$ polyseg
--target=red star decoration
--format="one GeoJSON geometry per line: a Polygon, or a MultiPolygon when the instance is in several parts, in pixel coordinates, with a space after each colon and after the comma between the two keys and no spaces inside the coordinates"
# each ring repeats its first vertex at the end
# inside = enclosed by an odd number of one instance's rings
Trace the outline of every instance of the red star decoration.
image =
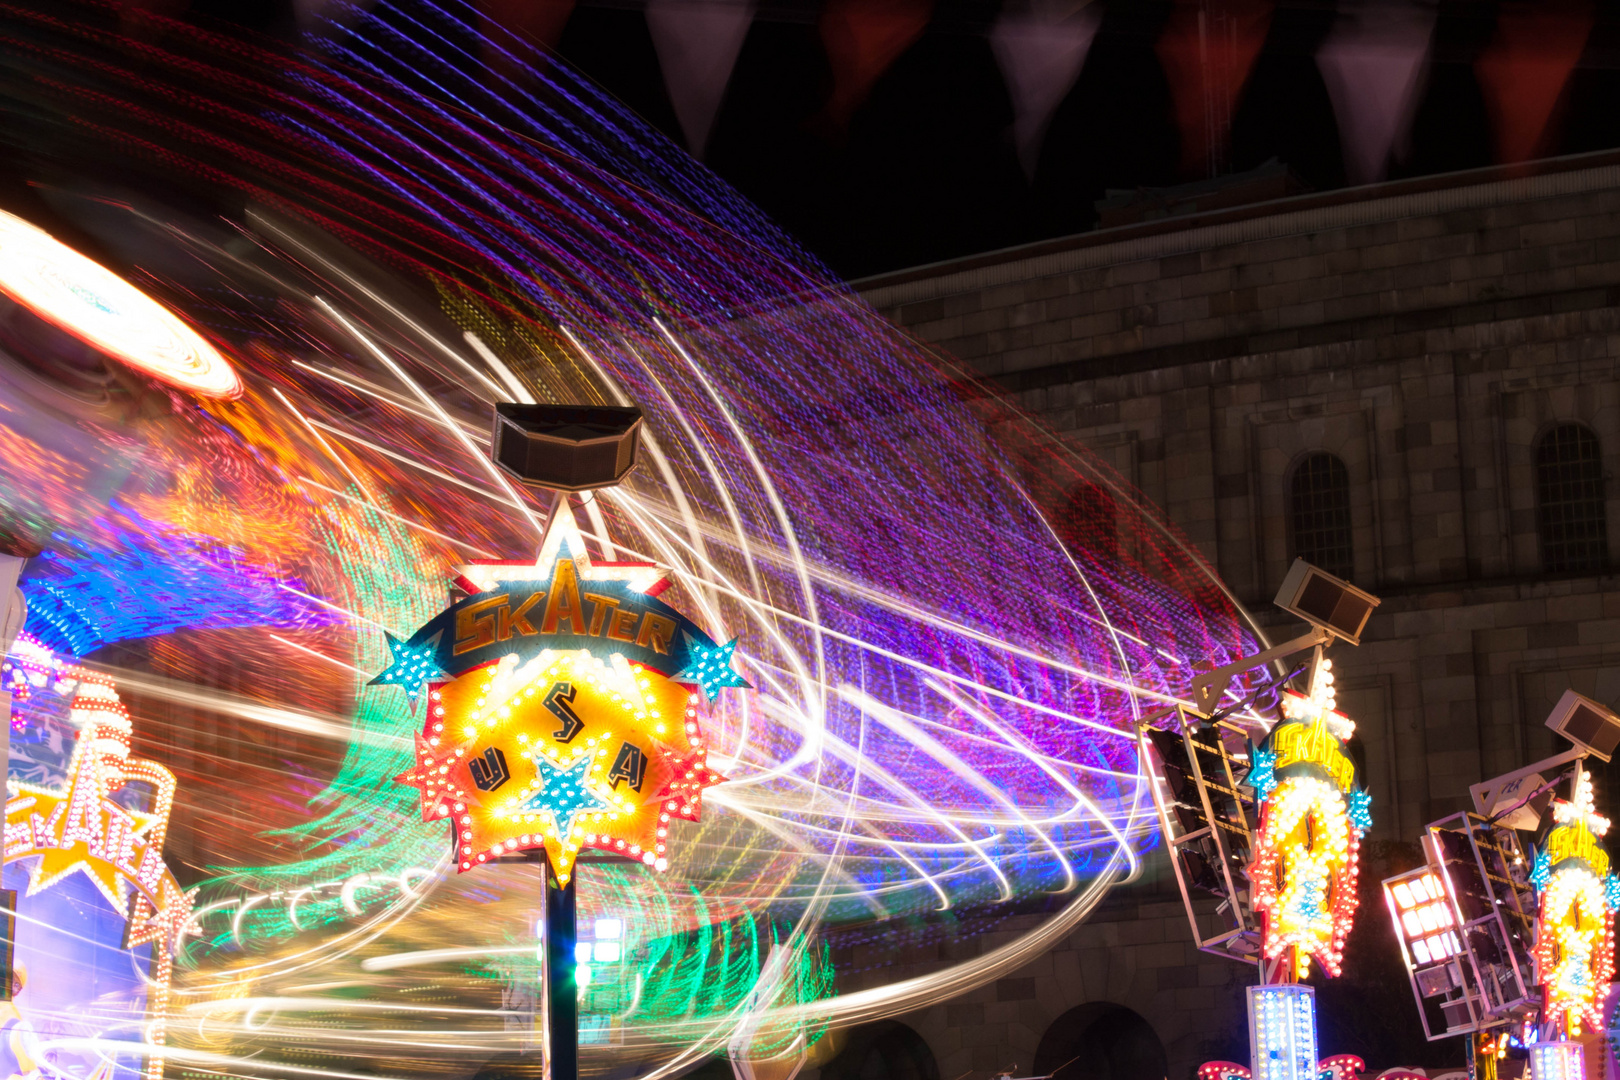
{"type": "Polygon", "coordinates": [[[665,801],[665,812],[689,821],[698,822],[702,808],[701,797],[705,788],[725,782],[727,778],[710,768],[707,762],[707,748],[699,743],[690,753],[672,759],[673,775],[658,796],[665,801]]]}
{"type": "Polygon", "coordinates": [[[416,766],[395,778],[395,782],[417,788],[420,795],[422,815],[424,822],[448,815],[448,806],[453,801],[465,801],[465,793],[450,780],[453,765],[457,764],[464,751],[458,748],[440,748],[432,745],[427,737],[419,733],[415,740],[416,766]]]}

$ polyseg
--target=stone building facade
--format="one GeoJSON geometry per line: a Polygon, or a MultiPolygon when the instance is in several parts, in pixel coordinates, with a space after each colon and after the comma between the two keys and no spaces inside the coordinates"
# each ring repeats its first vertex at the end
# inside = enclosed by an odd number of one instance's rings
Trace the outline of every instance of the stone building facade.
{"type": "MultiPolygon", "coordinates": [[[[1057,438],[1090,448],[1167,512],[1275,637],[1297,626],[1269,604],[1293,556],[1302,553],[1383,598],[1360,647],[1335,650],[1341,705],[1357,720],[1375,803],[1374,838],[1414,840],[1426,822],[1467,806],[1468,785],[1554,751],[1543,718],[1565,687],[1620,703],[1620,584],[1614,577],[1620,470],[1620,157],[1596,155],[1547,163],[1525,174],[1492,170],[1289,199],[1193,218],[1120,228],[858,282],[865,299],[912,335],[957,357],[1043,422],[1057,438]]],[[[1146,1019],[1162,1046],[1170,1080],[1188,1080],[1215,1025],[1243,1023],[1233,965],[1196,953],[1177,897],[1158,883],[1127,891],[1029,970],[903,1021],[930,1051],[939,1080],[979,1080],[1010,1066],[1022,1077],[1059,1064],[1040,1054],[1114,1007],[1146,1019]]]]}

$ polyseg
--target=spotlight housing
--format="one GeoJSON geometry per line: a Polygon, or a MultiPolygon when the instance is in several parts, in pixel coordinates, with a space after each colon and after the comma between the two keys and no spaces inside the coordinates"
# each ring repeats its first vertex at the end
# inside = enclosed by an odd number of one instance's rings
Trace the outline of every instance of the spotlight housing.
{"type": "Polygon", "coordinates": [[[1313,624],[1354,645],[1359,645],[1359,638],[1373,609],[1382,602],[1379,598],[1296,557],[1274,600],[1277,606],[1313,624]]]}
{"type": "Polygon", "coordinates": [[[1620,743],[1620,716],[1607,707],[1570,689],[1565,691],[1547,718],[1545,725],[1587,752],[1605,762],[1609,762],[1620,743]]]}

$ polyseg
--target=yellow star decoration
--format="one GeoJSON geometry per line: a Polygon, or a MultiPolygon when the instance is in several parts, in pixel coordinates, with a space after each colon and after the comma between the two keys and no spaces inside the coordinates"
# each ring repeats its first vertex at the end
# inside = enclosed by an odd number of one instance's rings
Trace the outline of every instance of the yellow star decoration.
{"type": "Polygon", "coordinates": [[[416,767],[398,779],[421,790],[424,818],[449,820],[457,845],[459,870],[464,871],[519,850],[544,850],[560,883],[567,883],[580,850],[594,848],[663,869],[671,816],[661,797],[675,778],[674,757],[692,755],[704,748],[697,722],[697,697],[688,688],[615,655],[607,662],[584,651],[545,651],[522,665],[514,654],[438,687],[431,694],[427,734],[418,742],[416,767]]]}

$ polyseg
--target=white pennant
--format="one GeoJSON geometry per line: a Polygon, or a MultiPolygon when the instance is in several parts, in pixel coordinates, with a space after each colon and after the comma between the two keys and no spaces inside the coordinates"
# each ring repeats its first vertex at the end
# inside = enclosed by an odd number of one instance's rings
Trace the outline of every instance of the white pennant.
{"type": "Polygon", "coordinates": [[[755,8],[755,0],[648,0],[645,15],[670,98],[690,152],[696,157],[702,157],[732,71],[751,24],[755,8]]]}
{"type": "Polygon", "coordinates": [[[1014,105],[1014,134],[1020,161],[1027,176],[1033,177],[1046,131],[1056,110],[1077,79],[1101,21],[1100,12],[1087,6],[1088,0],[1070,0],[1052,3],[1033,0],[1025,6],[1008,5],[991,31],[990,41],[1014,105]]]}
{"type": "Polygon", "coordinates": [[[1330,97],[1340,131],[1346,178],[1350,184],[1372,183],[1384,178],[1390,159],[1407,136],[1416,111],[1436,15],[1433,5],[1422,2],[1374,2],[1356,4],[1344,13],[1318,51],[1317,62],[1330,97]]]}

